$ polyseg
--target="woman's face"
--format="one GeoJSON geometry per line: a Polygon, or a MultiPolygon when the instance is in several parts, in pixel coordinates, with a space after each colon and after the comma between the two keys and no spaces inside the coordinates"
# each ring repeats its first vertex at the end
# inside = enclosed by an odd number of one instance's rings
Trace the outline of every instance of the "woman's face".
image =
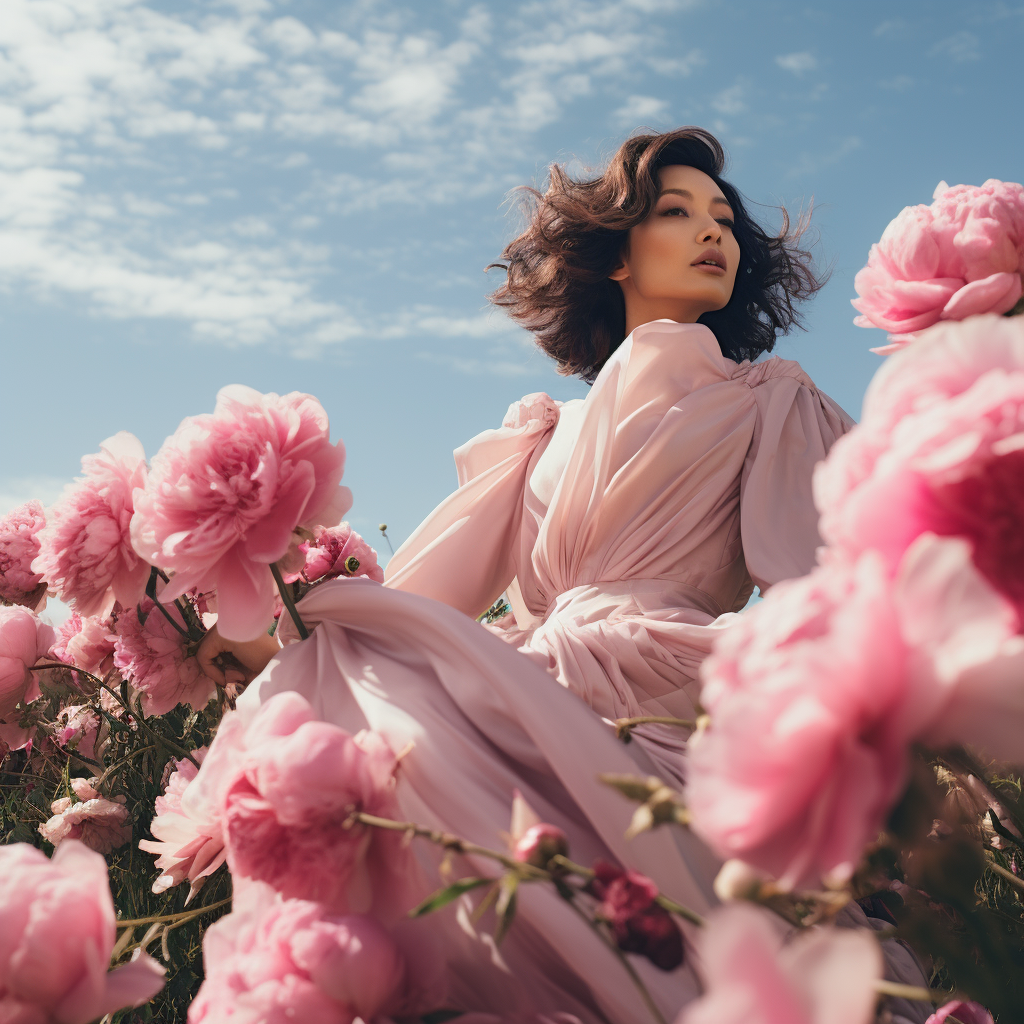
{"type": "Polygon", "coordinates": [[[656,205],[648,217],[630,230],[621,265],[609,276],[621,285],[626,303],[627,334],[641,324],[660,318],[693,323],[704,313],[724,308],[732,294],[740,257],[739,245],[733,234],[733,211],[719,187],[708,174],[686,165],[668,165],[658,172],[660,189],[656,205]]]}

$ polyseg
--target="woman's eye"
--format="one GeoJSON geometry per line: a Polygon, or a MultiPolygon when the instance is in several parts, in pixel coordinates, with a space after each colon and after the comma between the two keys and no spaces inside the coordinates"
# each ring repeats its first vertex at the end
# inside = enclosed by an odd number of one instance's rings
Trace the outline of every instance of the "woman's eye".
{"type": "Polygon", "coordinates": [[[724,226],[729,228],[730,230],[734,228],[734,221],[730,219],[726,218],[722,218],[717,221],[724,226]]]}
{"type": "Polygon", "coordinates": [[[665,216],[671,216],[675,215],[680,216],[688,216],[687,211],[683,208],[677,207],[673,207],[665,210],[662,215],[665,216]]]}

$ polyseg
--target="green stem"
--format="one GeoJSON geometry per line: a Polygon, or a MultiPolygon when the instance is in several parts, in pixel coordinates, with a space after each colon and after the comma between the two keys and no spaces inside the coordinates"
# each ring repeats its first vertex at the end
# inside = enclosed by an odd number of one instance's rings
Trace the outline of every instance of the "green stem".
{"type": "Polygon", "coordinates": [[[945,990],[933,989],[894,982],[883,979],[875,979],[874,988],[879,994],[908,1000],[934,1003],[941,1002],[948,1002],[956,998],[956,993],[952,993],[945,990]]]}
{"type": "Polygon", "coordinates": [[[298,614],[296,607],[287,586],[284,582],[277,563],[270,563],[270,568],[276,583],[278,591],[287,610],[298,631],[300,638],[304,641],[309,635],[307,628],[298,614]]]}
{"type": "Polygon", "coordinates": [[[617,738],[622,739],[630,734],[631,730],[638,726],[646,724],[662,724],[692,729],[696,727],[696,721],[664,716],[642,716],[630,718],[622,718],[615,720],[617,738]]]}
{"type": "Polygon", "coordinates": [[[667,1020],[654,1002],[652,997],[633,966],[619,947],[601,926],[599,922],[591,918],[578,907],[573,898],[564,896],[565,901],[613,953],[626,971],[648,1009],[658,1024],[667,1024],[667,1020]]]}

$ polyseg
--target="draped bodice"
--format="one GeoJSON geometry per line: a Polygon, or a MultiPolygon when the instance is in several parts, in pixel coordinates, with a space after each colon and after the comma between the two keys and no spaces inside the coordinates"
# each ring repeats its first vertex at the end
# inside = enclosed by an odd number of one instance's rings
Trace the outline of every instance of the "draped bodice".
{"type": "Polygon", "coordinates": [[[753,589],[808,572],[819,542],[811,493],[812,470],[852,421],[814,385],[797,363],[777,358],[739,364],[725,357],[708,327],[661,320],[638,327],[606,362],[586,399],[561,405],[545,394],[533,394],[512,405],[501,427],[483,432],[455,451],[460,488],[437,508],[395,555],[387,569],[388,585],[435,597],[476,617],[504,591],[511,597],[517,626],[508,636],[549,661],[548,668],[601,712],[650,706],[690,680],[712,640],[705,627],[725,612],[742,609],[753,589]],[[579,666],[567,664],[566,635],[584,631],[578,641],[597,657],[614,647],[616,667],[603,666],[604,676],[623,675],[623,684],[579,683],[579,666]],[[639,646],[642,661],[623,673],[622,664],[639,646]]]}

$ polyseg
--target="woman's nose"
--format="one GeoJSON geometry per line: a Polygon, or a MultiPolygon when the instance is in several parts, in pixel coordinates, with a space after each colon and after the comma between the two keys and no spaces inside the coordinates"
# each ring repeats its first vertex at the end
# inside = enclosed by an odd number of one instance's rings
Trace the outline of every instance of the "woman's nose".
{"type": "Polygon", "coordinates": [[[721,240],[722,232],[721,225],[713,220],[709,223],[701,226],[697,236],[699,244],[716,243],[721,240]]]}

